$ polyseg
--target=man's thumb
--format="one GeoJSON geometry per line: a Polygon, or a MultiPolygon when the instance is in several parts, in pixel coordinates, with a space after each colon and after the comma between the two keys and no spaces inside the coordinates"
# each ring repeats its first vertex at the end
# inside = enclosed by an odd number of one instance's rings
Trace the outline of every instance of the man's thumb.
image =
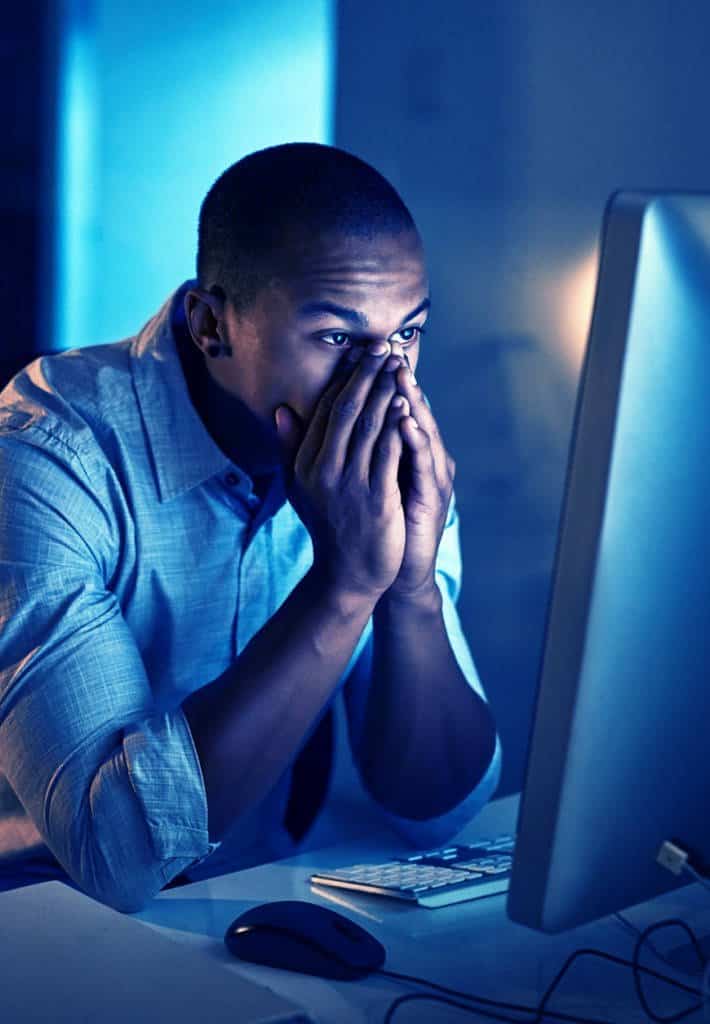
{"type": "Polygon", "coordinates": [[[300,424],[296,415],[287,405],[280,405],[275,411],[275,415],[276,431],[285,451],[289,456],[293,456],[300,445],[301,435],[300,424]]]}

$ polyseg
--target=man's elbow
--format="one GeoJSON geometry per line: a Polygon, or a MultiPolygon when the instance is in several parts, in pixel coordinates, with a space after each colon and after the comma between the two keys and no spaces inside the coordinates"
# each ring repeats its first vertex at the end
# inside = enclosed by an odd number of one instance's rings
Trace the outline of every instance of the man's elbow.
{"type": "Polygon", "coordinates": [[[156,893],[142,894],[119,888],[113,889],[104,888],[101,892],[94,895],[88,894],[102,904],[123,914],[131,914],[140,912],[146,908],[156,893]]]}
{"type": "Polygon", "coordinates": [[[159,863],[141,864],[137,857],[135,865],[123,864],[119,866],[111,865],[105,852],[94,846],[81,857],[79,869],[68,871],[77,887],[89,897],[110,908],[125,914],[131,914],[144,910],[170,879],[164,877],[165,873],[159,863]]]}
{"type": "Polygon", "coordinates": [[[495,794],[500,781],[501,771],[501,752],[500,743],[497,736],[493,755],[482,778],[461,802],[442,815],[427,819],[410,817],[396,817],[390,821],[400,834],[416,849],[433,849],[447,844],[465,827],[472,821],[495,794]]]}
{"type": "Polygon", "coordinates": [[[189,858],[172,858],[165,862],[156,856],[144,823],[123,819],[123,828],[105,819],[100,827],[95,819],[84,818],[83,826],[73,826],[71,843],[54,852],[74,883],[84,894],[110,908],[126,914],[136,913],[144,909],[169,881],[183,870],[190,862],[189,858]]]}

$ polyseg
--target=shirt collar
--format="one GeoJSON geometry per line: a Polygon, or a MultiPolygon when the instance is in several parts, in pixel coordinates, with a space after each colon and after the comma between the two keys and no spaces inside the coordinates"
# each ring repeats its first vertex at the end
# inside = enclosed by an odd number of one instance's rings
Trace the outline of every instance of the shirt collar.
{"type": "Polygon", "coordinates": [[[132,341],[130,351],[132,372],[141,414],[149,443],[160,501],[165,502],[186,492],[231,466],[231,462],[212,439],[191,401],[177,350],[173,329],[173,312],[177,303],[182,302],[184,293],[194,282],[188,281],[172,294],[158,312],[132,341]]]}

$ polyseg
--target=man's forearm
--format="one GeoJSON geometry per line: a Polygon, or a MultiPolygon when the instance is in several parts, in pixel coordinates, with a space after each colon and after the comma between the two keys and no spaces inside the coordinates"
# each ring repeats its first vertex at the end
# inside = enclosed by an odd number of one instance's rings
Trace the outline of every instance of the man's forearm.
{"type": "Polygon", "coordinates": [[[459,803],[481,780],[490,763],[495,747],[495,726],[486,702],[472,689],[458,665],[448,639],[442,613],[442,597],[436,586],[416,601],[399,599],[386,592],[377,604],[373,617],[373,660],[364,727],[357,755],[369,791],[389,811],[415,821],[443,815],[459,803]]]}
{"type": "Polygon", "coordinates": [[[212,842],[221,839],[233,819],[261,799],[276,782],[296,752],[309,726],[331,695],[348,662],[373,609],[374,600],[344,595],[334,590],[311,570],[300,582],[275,614],[251,640],[237,659],[220,677],[189,696],[182,705],[195,741],[205,781],[208,805],[209,837],[212,842]]]}

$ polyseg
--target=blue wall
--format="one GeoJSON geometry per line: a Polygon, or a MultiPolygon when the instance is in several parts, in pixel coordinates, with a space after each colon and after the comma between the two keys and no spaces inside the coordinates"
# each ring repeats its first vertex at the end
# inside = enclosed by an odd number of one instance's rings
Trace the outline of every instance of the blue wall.
{"type": "Polygon", "coordinates": [[[457,464],[457,489],[465,574],[458,610],[500,726],[504,757],[503,792],[519,789],[522,783],[575,394],[593,298],[598,240],[605,200],[613,190],[623,187],[710,190],[710,134],[705,130],[710,82],[710,6],[703,0],[597,0],[590,4],[560,0],[504,2],[339,0],[336,142],[376,164],[401,191],[420,227],[428,253],[432,294],[431,320],[418,372],[457,464]]]}
{"type": "Polygon", "coordinates": [[[53,346],[63,348],[112,341],[135,332],[180,282],[193,274],[199,202],[221,171],[250,151],[280,142],[298,140],[328,142],[332,139],[333,7],[331,0],[272,0],[268,3],[227,3],[222,0],[203,0],[198,4],[177,0],[65,0],[59,178],[58,288],[53,346]]]}

